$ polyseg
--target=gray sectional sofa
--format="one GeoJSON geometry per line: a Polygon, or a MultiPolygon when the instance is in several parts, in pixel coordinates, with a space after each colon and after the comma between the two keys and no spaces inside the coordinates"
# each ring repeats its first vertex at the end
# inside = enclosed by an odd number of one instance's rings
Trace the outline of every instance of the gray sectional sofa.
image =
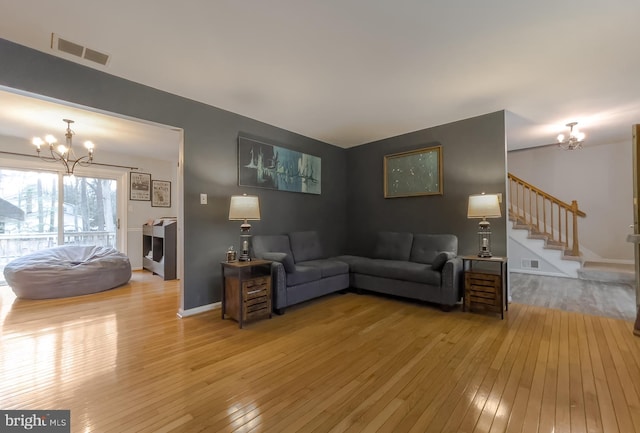
{"type": "Polygon", "coordinates": [[[275,261],[272,265],[273,282],[272,289],[273,297],[272,302],[275,313],[283,314],[286,307],[327,294],[349,288],[349,268],[346,263],[324,256],[320,241],[317,232],[311,231],[291,233],[287,235],[253,235],[253,253],[255,257],[275,261]]]}
{"type": "Polygon", "coordinates": [[[462,259],[457,257],[458,241],[457,236],[450,234],[420,234],[389,232],[379,232],[377,236],[376,245],[370,257],[352,256],[340,256],[336,259],[348,263],[350,271],[350,288],[360,289],[440,304],[446,309],[457,303],[462,297],[462,278],[463,266],[462,259]]]}
{"type": "Polygon", "coordinates": [[[254,235],[253,240],[253,253],[255,257],[274,261],[272,266],[273,276],[273,303],[276,313],[282,314],[286,307],[333,292],[351,288],[388,294],[440,304],[446,308],[455,304],[461,299],[462,261],[457,255],[458,240],[454,234],[421,234],[386,232],[378,233],[376,245],[370,257],[347,255],[330,258],[324,256],[317,231],[291,233],[287,235],[254,235]]]}

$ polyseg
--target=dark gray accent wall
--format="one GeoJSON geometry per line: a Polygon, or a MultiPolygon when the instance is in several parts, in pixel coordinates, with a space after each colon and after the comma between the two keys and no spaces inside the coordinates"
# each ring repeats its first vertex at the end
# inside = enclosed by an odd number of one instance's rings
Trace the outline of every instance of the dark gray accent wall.
{"type": "Polygon", "coordinates": [[[261,199],[262,220],[253,223],[253,233],[283,233],[291,231],[312,229],[320,231],[327,254],[336,254],[344,250],[347,224],[346,215],[346,152],[342,149],[245,117],[123,79],[0,39],[0,85],[133,117],[182,128],[184,132],[184,228],[184,306],[186,310],[220,300],[220,263],[228,246],[239,244],[239,221],[228,221],[229,196],[242,193],[257,194],[261,199]],[[237,137],[240,132],[299,151],[320,156],[322,160],[322,196],[238,187],[236,161],[237,137]],[[208,193],[209,205],[199,205],[199,193],[208,193]]]}
{"type": "MultiPolygon", "coordinates": [[[[506,180],[505,117],[504,110],[366,144],[348,150],[348,247],[351,253],[368,255],[372,249],[376,231],[402,231],[418,233],[453,233],[459,237],[459,253],[464,254],[476,254],[478,249],[477,230],[478,220],[467,220],[468,195],[479,193],[501,193],[505,196],[506,180]],[[387,155],[441,144],[443,155],[443,195],[384,199],[383,182],[383,158],[387,155]]],[[[494,255],[506,255],[507,236],[506,231],[505,205],[503,200],[502,208],[503,218],[490,220],[493,232],[492,249],[494,255]]]]}

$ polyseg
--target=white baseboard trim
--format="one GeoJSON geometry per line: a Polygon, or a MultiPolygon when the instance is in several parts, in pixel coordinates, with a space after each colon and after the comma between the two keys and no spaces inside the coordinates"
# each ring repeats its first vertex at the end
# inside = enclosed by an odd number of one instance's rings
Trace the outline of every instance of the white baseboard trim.
{"type": "Polygon", "coordinates": [[[185,310],[179,309],[177,315],[179,318],[183,318],[210,311],[221,308],[221,302],[217,302],[211,304],[205,305],[198,307],[185,310]]]}

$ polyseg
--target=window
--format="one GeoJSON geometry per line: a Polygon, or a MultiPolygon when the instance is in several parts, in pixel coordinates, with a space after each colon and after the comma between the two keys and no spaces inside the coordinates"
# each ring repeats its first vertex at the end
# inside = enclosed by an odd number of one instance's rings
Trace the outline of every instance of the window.
{"type": "Polygon", "coordinates": [[[118,181],[114,179],[84,176],[67,176],[54,172],[0,168],[0,277],[5,264],[16,258],[35,251],[63,244],[109,246],[118,247],[118,181]]]}

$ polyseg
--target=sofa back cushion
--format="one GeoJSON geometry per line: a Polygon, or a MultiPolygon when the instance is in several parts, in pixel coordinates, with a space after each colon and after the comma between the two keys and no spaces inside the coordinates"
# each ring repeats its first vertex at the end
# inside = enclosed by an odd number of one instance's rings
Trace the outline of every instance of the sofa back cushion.
{"type": "Polygon", "coordinates": [[[376,243],[372,256],[373,258],[391,260],[395,260],[408,261],[410,257],[413,238],[413,233],[395,232],[378,232],[376,243]]]}
{"type": "Polygon", "coordinates": [[[289,238],[287,235],[253,235],[252,240],[253,254],[258,258],[264,258],[265,253],[275,252],[288,254],[289,256],[293,257],[292,255],[289,238]]]}
{"type": "Polygon", "coordinates": [[[450,234],[415,234],[413,238],[413,244],[411,249],[410,260],[413,262],[428,264],[433,264],[435,260],[437,265],[445,265],[441,262],[444,256],[439,253],[450,253],[445,256],[456,256],[458,248],[458,239],[456,235],[450,234]]]}
{"type": "Polygon", "coordinates": [[[294,232],[289,234],[289,237],[294,258],[296,263],[312,260],[315,260],[324,258],[322,248],[319,239],[318,233],[314,231],[305,231],[303,232],[294,232]]]}

